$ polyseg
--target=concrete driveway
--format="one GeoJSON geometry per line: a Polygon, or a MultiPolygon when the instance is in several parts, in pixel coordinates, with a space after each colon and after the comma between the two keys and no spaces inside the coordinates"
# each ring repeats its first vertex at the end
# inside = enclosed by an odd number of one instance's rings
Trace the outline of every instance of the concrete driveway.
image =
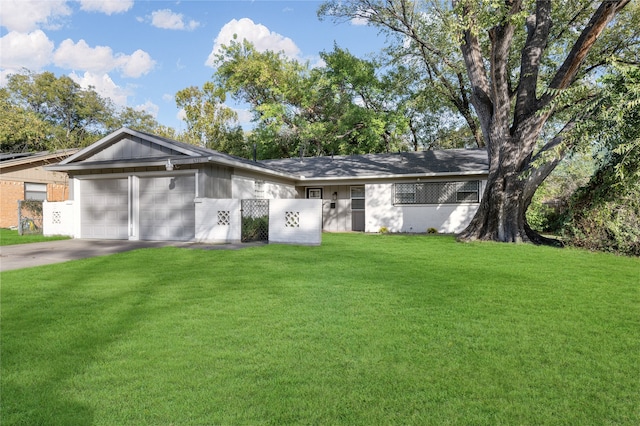
{"type": "Polygon", "coordinates": [[[0,246],[0,272],[36,266],[65,262],[71,260],[100,256],[144,248],[153,248],[169,246],[197,249],[237,249],[266,244],[264,243],[222,244],[206,244],[186,242],[171,242],[112,240],[70,239],[48,242],[0,246]]]}

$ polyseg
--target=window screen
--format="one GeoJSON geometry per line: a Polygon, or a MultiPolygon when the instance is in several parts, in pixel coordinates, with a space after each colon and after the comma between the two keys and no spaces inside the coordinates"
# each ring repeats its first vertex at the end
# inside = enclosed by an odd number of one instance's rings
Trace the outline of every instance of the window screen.
{"type": "Polygon", "coordinates": [[[394,185],[394,204],[445,204],[468,203],[475,203],[479,202],[479,181],[449,181],[451,182],[399,183],[394,185]]]}

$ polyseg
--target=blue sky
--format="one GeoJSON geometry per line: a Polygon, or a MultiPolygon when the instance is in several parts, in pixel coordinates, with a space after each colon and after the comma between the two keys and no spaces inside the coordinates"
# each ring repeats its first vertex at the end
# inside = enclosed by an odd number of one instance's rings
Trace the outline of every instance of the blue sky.
{"type": "MultiPolygon", "coordinates": [[[[329,20],[319,21],[316,13],[321,2],[310,0],[287,1],[153,0],[0,0],[0,85],[5,85],[7,75],[25,68],[36,72],[53,71],[57,76],[68,75],[85,88],[91,84],[102,96],[111,98],[115,104],[144,110],[152,114],[160,123],[181,130],[185,129],[174,101],[175,92],[190,86],[200,86],[212,77],[214,70],[208,58],[217,45],[227,43],[234,33],[253,42],[261,50],[283,50],[289,56],[321,67],[319,52],[332,50],[335,43],[357,56],[365,58],[379,51],[385,39],[376,30],[356,22],[337,24],[329,20]]],[[[241,105],[229,104],[237,109],[243,123],[250,118],[241,105]]]]}

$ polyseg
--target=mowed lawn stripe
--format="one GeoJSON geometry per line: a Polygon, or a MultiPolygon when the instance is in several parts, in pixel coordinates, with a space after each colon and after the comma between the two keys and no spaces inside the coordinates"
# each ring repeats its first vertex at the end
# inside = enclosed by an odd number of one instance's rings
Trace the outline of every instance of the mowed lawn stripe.
{"type": "Polygon", "coordinates": [[[640,260],[568,249],[486,243],[462,244],[444,236],[326,234],[320,247],[273,245],[236,251],[204,251],[174,248],[149,249],[1,274],[2,424],[544,424],[639,424],[640,358],[640,260]]]}

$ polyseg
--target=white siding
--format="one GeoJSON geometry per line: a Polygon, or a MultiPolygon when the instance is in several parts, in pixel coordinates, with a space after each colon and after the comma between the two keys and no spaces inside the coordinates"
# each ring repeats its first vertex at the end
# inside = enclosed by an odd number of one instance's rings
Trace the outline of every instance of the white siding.
{"type": "Polygon", "coordinates": [[[294,185],[286,184],[248,177],[235,175],[232,178],[232,197],[236,199],[252,199],[256,198],[255,187],[255,181],[258,180],[264,182],[263,191],[264,189],[263,195],[265,199],[297,198],[297,192],[294,185]]]}
{"type": "MultiPolygon", "coordinates": [[[[480,204],[475,203],[457,204],[422,205],[393,205],[393,183],[373,184],[366,185],[366,225],[365,232],[379,232],[381,227],[386,227],[389,232],[405,232],[424,233],[430,228],[435,228],[440,233],[457,233],[463,231],[475,214],[480,204]]],[[[480,193],[484,187],[483,180],[480,193]]]]}

